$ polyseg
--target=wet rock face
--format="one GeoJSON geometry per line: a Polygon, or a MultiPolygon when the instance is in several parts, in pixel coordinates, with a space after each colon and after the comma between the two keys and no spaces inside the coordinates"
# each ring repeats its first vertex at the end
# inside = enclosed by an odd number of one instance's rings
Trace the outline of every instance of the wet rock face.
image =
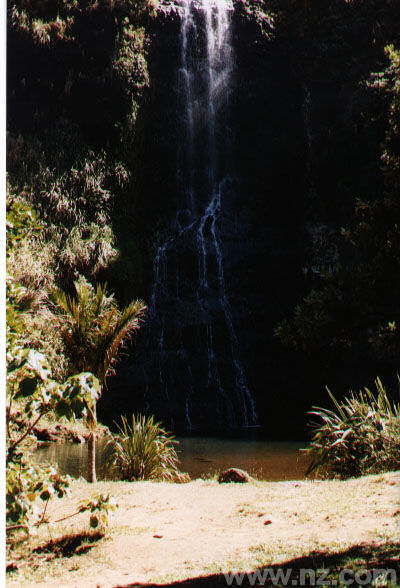
{"type": "MultiPolygon", "coordinates": [[[[235,60],[232,43],[233,6],[226,0],[194,3],[184,0],[178,5],[167,4],[163,9],[159,25],[161,38],[166,32],[166,42],[157,41],[164,65],[169,64],[168,76],[159,68],[157,47],[153,45],[155,93],[163,89],[175,108],[173,117],[174,132],[169,136],[172,141],[168,154],[175,176],[171,184],[163,183],[172,196],[167,198],[162,230],[153,252],[147,335],[147,348],[144,352],[143,383],[150,410],[162,404],[170,413],[168,420],[182,424],[188,429],[197,424],[214,426],[255,424],[257,418],[252,394],[248,388],[235,321],[229,285],[225,275],[225,268],[233,254],[227,249],[228,239],[237,239],[240,222],[234,215],[235,182],[232,157],[232,133],[233,123],[230,102],[235,83],[233,73],[235,60]],[[170,44],[171,28],[175,41],[170,44]]],[[[163,125],[160,142],[169,127],[163,125]]],[[[156,97],[153,104],[158,106],[160,97],[156,97]]]]}
{"type": "Polygon", "coordinates": [[[240,3],[226,4],[221,0],[220,15],[207,1],[202,9],[183,0],[178,3],[164,2],[154,23],[149,67],[152,85],[147,105],[141,114],[147,164],[141,171],[143,223],[156,228],[146,259],[149,311],[149,320],[139,337],[135,350],[136,362],[127,362],[110,386],[118,389],[116,413],[134,408],[154,413],[174,430],[216,429],[255,424],[264,418],[265,382],[276,376],[276,360],[272,331],[278,319],[293,302],[295,289],[288,281],[288,275],[295,275],[301,253],[299,222],[301,199],[293,179],[302,161],[289,155],[296,141],[292,132],[291,143],[281,139],[301,123],[301,115],[293,107],[296,97],[296,83],[290,78],[279,48],[266,42],[258,22],[253,22],[240,3]],[[283,185],[286,201],[276,196],[283,185]]]}

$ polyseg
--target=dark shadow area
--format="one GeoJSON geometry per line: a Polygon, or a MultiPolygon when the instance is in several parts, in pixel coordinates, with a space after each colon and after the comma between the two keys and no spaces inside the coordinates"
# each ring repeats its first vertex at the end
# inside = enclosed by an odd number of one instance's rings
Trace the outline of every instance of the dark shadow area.
{"type": "MultiPolygon", "coordinates": [[[[166,586],[182,587],[189,586],[199,588],[213,588],[217,586],[261,586],[311,586],[328,584],[338,586],[347,584],[341,582],[340,571],[347,570],[344,579],[347,583],[359,572],[360,585],[371,585],[371,582],[366,583],[366,579],[373,576],[379,569],[383,575],[380,579],[379,586],[400,586],[397,582],[400,578],[400,543],[392,543],[376,545],[362,543],[364,544],[355,545],[341,552],[335,553],[313,551],[307,556],[268,566],[243,574],[241,582],[234,579],[229,584],[224,574],[217,574],[183,580],[166,584],[146,584],[134,583],[116,586],[115,588],[126,588],[166,586]],[[253,573],[260,571],[260,576],[254,581],[253,573]],[[319,576],[320,570],[324,570],[325,577],[319,576]],[[263,571],[268,569],[268,577],[265,573],[263,582],[263,571]],[[383,570],[387,572],[387,580],[385,582],[383,570]],[[310,571],[308,579],[305,571],[310,571]],[[311,572],[315,570],[315,575],[311,572]],[[329,574],[325,573],[329,570],[329,574]]],[[[238,573],[238,580],[242,575],[238,573]]]]}
{"type": "Polygon", "coordinates": [[[88,533],[84,532],[65,536],[58,539],[48,541],[44,544],[37,547],[33,550],[33,553],[40,554],[50,554],[54,557],[71,557],[75,555],[81,555],[88,552],[98,541],[104,537],[104,532],[100,531],[88,533]]]}
{"type": "MultiPolygon", "coordinates": [[[[92,549],[105,535],[104,531],[94,530],[87,532],[82,532],[67,534],[59,538],[50,540],[43,543],[32,550],[26,544],[26,534],[22,542],[22,551],[11,561],[6,564],[6,570],[7,574],[11,574],[26,566],[27,561],[29,561],[29,565],[32,569],[36,569],[45,563],[51,560],[83,555],[92,549]]],[[[12,552],[10,552],[7,559],[12,557],[12,552]]]]}

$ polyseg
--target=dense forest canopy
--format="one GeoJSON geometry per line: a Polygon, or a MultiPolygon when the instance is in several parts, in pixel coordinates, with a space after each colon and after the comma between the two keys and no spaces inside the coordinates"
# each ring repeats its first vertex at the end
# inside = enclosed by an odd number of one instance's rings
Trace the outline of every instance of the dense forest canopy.
{"type": "MultiPolygon", "coordinates": [[[[231,218],[243,220],[236,239],[243,244],[243,252],[226,245],[226,271],[234,321],[240,336],[242,357],[257,404],[261,424],[268,424],[272,410],[293,421],[294,434],[302,434],[306,410],[323,394],[323,385],[338,386],[339,392],[368,383],[378,374],[394,385],[398,368],[400,269],[400,31],[397,0],[242,0],[234,2],[233,39],[235,66],[230,116],[234,126],[233,157],[237,184],[231,218]]],[[[175,205],[177,134],[174,80],[179,58],[177,13],[170,9],[175,3],[119,0],[8,0],[7,206],[11,225],[35,217],[40,226],[26,229],[8,250],[7,269],[12,284],[24,287],[23,300],[29,300],[34,311],[25,314],[21,344],[45,353],[55,378],[61,382],[74,371],[59,328],[59,318],[49,307],[48,292],[56,287],[72,294],[76,280],[105,281],[123,305],[138,296],[150,303],[155,252],[166,230],[175,205]]],[[[157,349],[131,350],[103,405],[104,412],[143,405],[142,383],[137,384],[135,362],[145,363],[157,349]]],[[[180,365],[190,341],[205,335],[195,320],[189,323],[183,306],[176,320],[189,325],[183,343],[164,351],[176,364],[173,382],[179,392],[180,365]]],[[[150,407],[159,415],[170,414],[158,399],[150,407]]],[[[224,345],[222,328],[216,345],[224,345]]]]}

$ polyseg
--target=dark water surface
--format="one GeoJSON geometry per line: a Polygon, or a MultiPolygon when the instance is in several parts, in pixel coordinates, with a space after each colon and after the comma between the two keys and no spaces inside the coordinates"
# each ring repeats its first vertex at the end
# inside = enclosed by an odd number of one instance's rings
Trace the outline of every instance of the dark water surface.
{"type": "MultiPolygon", "coordinates": [[[[198,437],[178,438],[180,443],[177,447],[182,471],[188,472],[192,479],[209,475],[229,467],[237,467],[245,470],[257,479],[273,481],[302,479],[310,459],[299,450],[306,443],[258,440],[239,440],[198,437]]],[[[74,477],[87,476],[87,444],[58,443],[41,448],[34,452],[33,459],[36,463],[53,462],[58,463],[61,473],[67,473],[74,477]]],[[[98,440],[97,445],[96,463],[98,480],[107,478],[107,458],[109,451],[104,440],[98,440]]]]}

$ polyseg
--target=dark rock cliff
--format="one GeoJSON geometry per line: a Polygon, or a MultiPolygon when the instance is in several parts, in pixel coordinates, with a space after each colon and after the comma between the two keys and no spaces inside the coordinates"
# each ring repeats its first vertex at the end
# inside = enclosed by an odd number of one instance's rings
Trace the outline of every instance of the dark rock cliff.
{"type": "MultiPolygon", "coordinates": [[[[298,361],[274,341],[273,328],[295,303],[302,285],[301,268],[305,258],[303,231],[304,218],[305,148],[301,85],[293,74],[288,56],[272,29],[264,31],[239,2],[232,19],[232,39],[234,64],[228,114],[224,124],[229,125],[232,151],[229,189],[224,196],[221,213],[217,219],[224,269],[225,285],[237,341],[237,352],[251,393],[256,401],[259,424],[269,422],[271,411],[287,405],[287,401],[296,394],[299,376],[298,361]]],[[[208,379],[209,334],[207,320],[194,303],[197,266],[193,247],[184,234],[171,248],[166,271],[170,282],[175,279],[179,257],[180,298],[169,292],[164,302],[162,327],[159,321],[144,327],[133,350],[136,361],[128,360],[110,384],[117,391],[118,412],[131,410],[132,406],[151,412],[179,430],[189,428],[211,429],[243,425],[242,406],[235,399],[235,380],[232,351],[224,318],[219,311],[215,289],[206,298],[207,314],[212,316],[212,352],[217,358],[219,383],[208,379]],[[231,399],[234,414],[218,414],[219,385],[231,399]],[[190,390],[190,408],[184,404],[190,390]]],[[[149,68],[152,85],[138,123],[143,132],[140,147],[144,159],[138,181],[143,197],[138,211],[145,227],[151,227],[145,279],[149,286],[146,299],[151,300],[154,264],[158,244],[174,231],[174,218],[182,200],[176,174],[180,136],[177,73],[180,60],[180,8],[171,5],[161,10],[153,26],[149,68]]],[[[209,251],[210,280],[217,281],[215,261],[209,251]]],[[[279,426],[269,425],[271,435],[278,435],[279,426]]],[[[298,417],[298,402],[292,413],[298,417]]],[[[298,421],[298,432],[304,424],[298,421]]]]}

